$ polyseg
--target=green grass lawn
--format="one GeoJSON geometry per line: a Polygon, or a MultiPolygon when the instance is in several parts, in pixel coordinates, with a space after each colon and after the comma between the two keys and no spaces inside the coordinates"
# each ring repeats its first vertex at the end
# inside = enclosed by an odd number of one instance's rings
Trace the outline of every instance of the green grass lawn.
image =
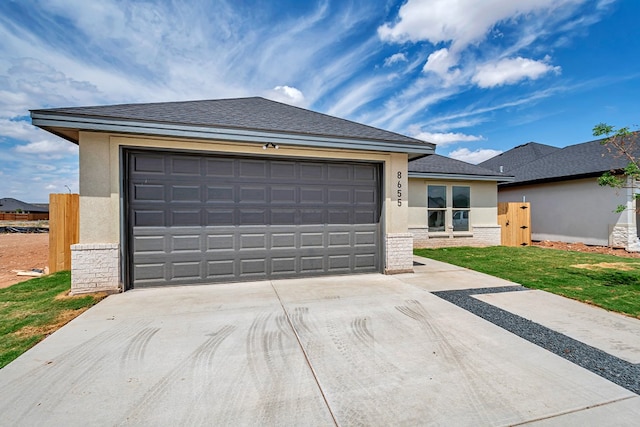
{"type": "Polygon", "coordinates": [[[66,271],[52,274],[51,275],[22,282],[0,290],[0,369],[6,365],[40,341],[102,299],[105,295],[76,296],[72,297],[67,295],[70,289],[70,272],[66,271]]]}
{"type": "Polygon", "coordinates": [[[464,267],[518,283],[529,288],[544,290],[635,317],[640,318],[640,259],[619,257],[615,256],[548,249],[536,247],[500,247],[474,248],[467,247],[434,249],[418,249],[413,252],[417,255],[464,267]]]}

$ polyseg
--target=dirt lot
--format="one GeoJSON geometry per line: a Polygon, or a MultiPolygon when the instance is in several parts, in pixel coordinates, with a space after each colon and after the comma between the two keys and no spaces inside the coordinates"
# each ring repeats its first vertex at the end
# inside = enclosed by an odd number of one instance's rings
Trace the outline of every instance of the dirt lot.
{"type": "Polygon", "coordinates": [[[48,263],[48,241],[49,237],[48,233],[29,234],[14,233],[0,234],[0,289],[22,281],[31,279],[32,277],[22,276],[18,276],[10,270],[30,270],[34,268],[42,269],[46,267],[48,263]]]}

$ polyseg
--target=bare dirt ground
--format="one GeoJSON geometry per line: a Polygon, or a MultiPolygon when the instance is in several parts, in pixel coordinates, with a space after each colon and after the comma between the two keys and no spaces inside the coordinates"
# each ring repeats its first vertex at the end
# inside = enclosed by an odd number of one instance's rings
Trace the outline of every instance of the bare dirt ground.
{"type": "Polygon", "coordinates": [[[44,269],[48,264],[48,249],[49,237],[48,233],[8,233],[6,234],[0,234],[0,288],[4,288],[16,283],[34,278],[26,276],[18,276],[10,270],[19,270],[44,269]]]}
{"type": "Polygon", "coordinates": [[[640,253],[636,252],[627,252],[626,250],[619,248],[613,248],[602,246],[596,246],[586,245],[583,243],[570,243],[546,241],[540,241],[538,242],[533,242],[533,246],[537,246],[547,248],[561,250],[605,254],[633,258],[640,258],[640,253]]]}

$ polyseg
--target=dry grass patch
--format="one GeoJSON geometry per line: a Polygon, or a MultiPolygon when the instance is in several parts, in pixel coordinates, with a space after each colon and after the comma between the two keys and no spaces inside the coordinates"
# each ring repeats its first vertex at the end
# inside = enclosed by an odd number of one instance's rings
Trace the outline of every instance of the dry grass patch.
{"type": "Polygon", "coordinates": [[[602,262],[595,264],[579,264],[571,265],[571,267],[582,269],[592,270],[603,269],[611,269],[623,271],[632,271],[639,267],[635,264],[618,262],[602,262]]]}
{"type": "Polygon", "coordinates": [[[48,336],[68,323],[77,317],[88,309],[88,307],[84,307],[76,310],[63,310],[53,322],[37,326],[25,326],[13,333],[16,337],[27,338],[35,336],[48,336]]]}

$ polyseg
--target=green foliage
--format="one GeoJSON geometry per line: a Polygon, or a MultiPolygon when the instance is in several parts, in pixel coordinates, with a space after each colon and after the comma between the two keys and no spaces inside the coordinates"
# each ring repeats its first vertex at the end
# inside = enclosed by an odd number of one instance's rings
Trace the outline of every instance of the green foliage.
{"type": "Polygon", "coordinates": [[[626,181],[625,179],[619,177],[614,175],[609,172],[605,172],[603,175],[598,178],[598,184],[601,186],[608,186],[614,188],[621,188],[625,185],[626,181]]]}
{"type": "Polygon", "coordinates": [[[414,251],[416,255],[427,257],[478,271],[518,283],[530,288],[543,290],[602,307],[608,310],[623,313],[640,318],[640,259],[625,258],[608,255],[556,250],[533,247],[500,247],[472,248],[418,249],[414,251]]]}
{"type": "Polygon", "coordinates": [[[6,365],[68,321],[99,301],[103,296],[88,295],[77,297],[70,297],[65,295],[70,289],[70,272],[64,271],[19,283],[4,289],[0,289],[0,368],[6,365]]]}
{"type": "MultiPolygon", "coordinates": [[[[625,168],[614,173],[610,172],[606,172],[598,178],[598,185],[621,189],[627,185],[627,178],[631,178],[634,182],[640,179],[640,169],[638,162],[640,159],[636,158],[636,139],[629,127],[625,127],[618,129],[605,123],[598,123],[592,130],[594,136],[599,137],[605,137],[600,143],[609,147],[610,151],[614,151],[616,155],[626,158],[628,162],[625,168]]],[[[619,214],[628,208],[623,205],[618,205],[614,211],[619,214]]],[[[636,193],[633,197],[638,200],[638,196],[636,193]]]]}

